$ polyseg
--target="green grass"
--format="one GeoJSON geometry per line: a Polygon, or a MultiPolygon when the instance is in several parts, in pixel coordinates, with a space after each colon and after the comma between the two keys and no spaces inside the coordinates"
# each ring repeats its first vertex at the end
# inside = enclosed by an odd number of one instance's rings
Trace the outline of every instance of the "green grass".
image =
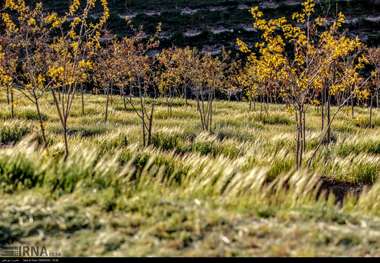
{"type": "Polygon", "coordinates": [[[28,124],[24,122],[14,121],[10,122],[1,123],[0,126],[0,144],[6,145],[13,144],[18,142],[26,135],[30,132],[30,128],[28,124]]]}
{"type": "MultiPolygon", "coordinates": [[[[173,113],[169,115],[164,99],[157,108],[152,145],[146,148],[142,147],[139,119],[132,110],[124,111],[121,99],[115,96],[112,101],[108,123],[103,123],[104,97],[86,95],[86,114],[82,117],[79,101],[75,101],[69,124],[70,157],[64,162],[62,130],[49,97],[44,98],[42,106],[49,143],[47,151],[42,147],[38,119],[34,118],[33,108],[20,96],[16,96],[17,106],[15,119],[11,119],[5,101],[1,99],[0,151],[0,245],[13,244],[43,245],[66,256],[152,256],[156,255],[181,256],[347,256],[380,255],[380,181],[379,126],[369,128],[356,124],[358,119],[351,119],[349,112],[341,112],[333,126],[334,140],[332,144],[323,146],[311,168],[296,172],[294,164],[295,130],[294,117],[280,105],[271,105],[268,115],[260,115],[259,111],[249,112],[247,103],[219,101],[215,102],[214,131],[211,135],[201,131],[195,103],[190,101],[191,106],[186,106],[182,100],[174,100],[173,113]],[[348,191],[343,203],[337,203],[331,189],[322,188],[322,181],[327,179],[336,184],[343,191],[348,191]],[[361,189],[362,193],[358,196],[352,189],[361,189]]],[[[320,135],[320,119],[314,108],[310,108],[307,117],[307,150],[304,158],[310,157],[320,135]]],[[[357,118],[367,118],[366,109],[357,109],[357,118]]]]}

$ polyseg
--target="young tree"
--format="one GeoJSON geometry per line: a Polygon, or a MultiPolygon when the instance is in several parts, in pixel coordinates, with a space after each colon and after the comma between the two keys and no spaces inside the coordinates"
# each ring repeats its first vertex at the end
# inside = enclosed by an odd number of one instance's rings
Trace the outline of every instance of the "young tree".
{"type": "Polygon", "coordinates": [[[170,88],[171,92],[176,91],[174,92],[180,93],[185,100],[186,105],[188,105],[188,95],[189,90],[193,87],[193,73],[196,74],[198,73],[194,71],[193,65],[197,63],[194,62],[199,58],[198,54],[196,50],[189,47],[181,48],[175,48],[163,50],[159,57],[159,60],[162,65],[164,72],[162,78],[161,89],[167,92],[170,88]]]}
{"type": "MultiPolygon", "coordinates": [[[[223,85],[221,88],[224,90],[228,97],[228,100],[231,101],[231,97],[232,97],[234,93],[236,98],[239,92],[243,93],[243,88],[241,85],[240,79],[241,69],[241,61],[236,58],[232,57],[230,52],[228,53],[224,50],[223,49],[224,55],[224,57],[229,58],[228,61],[225,61],[224,75],[224,79],[222,83],[223,85]]],[[[251,107],[251,102],[250,105],[251,107]]]]}
{"type": "MultiPolygon", "coordinates": [[[[272,43],[267,45],[262,42],[256,44],[256,48],[259,50],[257,54],[250,49],[247,44],[239,39],[237,41],[238,46],[240,47],[240,51],[248,56],[244,70],[243,70],[245,78],[251,82],[252,93],[257,95],[261,100],[261,109],[260,114],[262,114],[264,102],[266,105],[265,110],[268,115],[268,99],[271,95],[276,94],[279,88],[281,75],[285,75],[284,68],[286,61],[283,54],[285,46],[280,36],[276,37],[272,36],[268,33],[263,33],[264,41],[272,43]]],[[[276,20],[270,20],[263,29],[266,27],[273,27],[267,29],[272,31],[276,27],[276,23],[281,23],[281,18],[276,20]]],[[[253,16],[259,15],[261,20],[261,13],[257,8],[253,8],[251,12],[253,16]],[[256,12],[260,12],[257,15],[256,12]]],[[[260,23],[258,19],[258,24],[253,26],[260,26],[260,23]]]]}
{"type": "Polygon", "coordinates": [[[357,43],[351,42],[351,48],[345,45],[344,41],[339,43],[337,40],[329,40],[330,44],[328,44],[324,47],[327,57],[332,56],[333,60],[331,64],[326,67],[322,75],[322,82],[323,84],[321,92],[325,94],[322,106],[325,108],[321,115],[323,122],[321,123],[326,123],[325,127],[326,132],[323,141],[328,144],[331,142],[332,138],[331,126],[332,126],[332,115],[331,111],[332,99],[334,97],[339,110],[349,101],[351,101],[355,98],[363,98],[366,93],[366,89],[363,93],[364,84],[367,83],[359,73],[364,67],[366,63],[366,57],[361,54],[363,46],[357,39],[357,43]],[[334,54],[330,53],[334,46],[341,48],[346,48],[347,53],[343,56],[334,58],[334,54]],[[326,117],[326,121],[323,119],[326,117]],[[325,111],[326,116],[324,114],[325,111]]]}
{"type": "Polygon", "coordinates": [[[99,20],[94,25],[89,18],[89,12],[95,8],[97,0],[87,0],[82,10],[80,0],[74,0],[69,8],[69,10],[65,16],[61,18],[56,16],[51,18],[55,22],[61,20],[64,22],[60,24],[60,34],[53,39],[50,45],[51,51],[49,55],[49,66],[48,75],[51,81],[52,85],[50,89],[59,118],[63,129],[65,152],[65,159],[69,156],[68,137],[68,120],[73,102],[79,83],[88,78],[87,74],[88,70],[92,68],[93,64],[90,60],[86,59],[86,52],[96,46],[100,46],[99,40],[101,31],[109,16],[109,12],[108,5],[106,0],[100,0],[103,9],[103,13],[99,20]],[[68,24],[68,31],[62,26],[68,24]],[[72,18],[70,23],[68,17],[72,18]]]}
{"type": "Polygon", "coordinates": [[[52,34],[52,30],[60,23],[58,20],[52,24],[51,17],[56,14],[46,14],[43,10],[42,4],[38,3],[34,7],[30,7],[22,0],[16,1],[6,0],[3,11],[1,15],[5,28],[5,33],[0,38],[0,43],[4,50],[5,56],[2,65],[3,70],[7,73],[9,82],[8,85],[11,91],[12,114],[13,116],[13,86],[17,88],[36,108],[39,120],[42,137],[45,147],[47,142],[41,108],[40,101],[45,92],[50,86],[51,82],[47,81],[47,75],[48,65],[45,57],[49,50],[48,43],[52,34]]]}
{"type": "Polygon", "coordinates": [[[5,46],[3,40],[4,40],[1,36],[0,39],[0,89],[4,88],[6,92],[6,95],[7,103],[9,107],[11,115],[11,119],[15,117],[14,110],[14,97],[12,75],[10,72],[15,72],[14,67],[15,64],[13,59],[11,59],[8,52],[3,52],[3,46],[5,46]],[[5,54],[7,53],[8,55],[5,54]]]}
{"type": "MultiPolygon", "coordinates": [[[[237,79],[238,84],[243,90],[243,91],[249,102],[249,110],[256,110],[256,100],[260,93],[258,78],[254,74],[256,70],[254,64],[252,63],[247,62],[243,68],[242,68],[238,74],[237,79]],[[253,103],[253,108],[252,106],[253,103]]],[[[261,115],[262,111],[260,111],[261,115]]]]}
{"type": "Polygon", "coordinates": [[[8,68],[9,63],[9,59],[6,55],[3,48],[3,44],[1,42],[0,47],[0,91],[2,91],[3,87],[6,91],[7,101],[10,106],[11,115],[12,119],[14,116],[13,95],[12,82],[12,78],[10,74],[8,72],[9,66],[8,68]]]}
{"type": "Polygon", "coordinates": [[[370,126],[372,126],[372,110],[375,99],[376,101],[376,108],[380,107],[379,106],[379,100],[380,80],[380,48],[372,48],[368,49],[368,60],[369,64],[373,66],[373,69],[371,73],[371,83],[373,88],[373,92],[370,96],[370,126]]]}
{"type": "MultiPolygon", "coordinates": [[[[127,100],[141,121],[143,146],[145,147],[151,144],[152,138],[154,114],[157,102],[158,92],[156,87],[158,81],[156,73],[157,69],[157,58],[148,56],[148,51],[155,49],[159,46],[157,35],[157,33],[153,36],[144,44],[141,31],[132,37],[127,37],[123,39],[122,44],[123,48],[122,53],[123,62],[120,64],[123,74],[127,77],[125,81],[129,88],[129,95],[127,100]],[[135,93],[138,97],[137,102],[132,98],[135,93]]],[[[159,26],[156,32],[160,32],[159,26]]]]}
{"type": "Polygon", "coordinates": [[[224,79],[224,72],[227,66],[224,62],[224,58],[220,59],[212,56],[208,54],[202,55],[196,55],[193,62],[192,67],[189,72],[192,83],[193,86],[197,104],[197,110],[198,110],[201,122],[202,130],[212,132],[213,116],[213,103],[215,99],[216,89],[222,88],[224,79]]]}
{"type": "MultiPolygon", "coordinates": [[[[93,90],[95,89],[94,85],[95,67],[96,63],[94,63],[98,54],[102,51],[102,46],[97,42],[98,40],[97,38],[89,39],[85,39],[84,41],[86,44],[82,53],[82,57],[81,61],[85,62],[86,61],[90,62],[82,68],[82,76],[83,77],[79,78],[78,84],[80,92],[81,100],[81,113],[83,117],[85,114],[85,99],[84,95],[86,90],[85,91],[86,86],[92,85],[91,88],[93,90]]],[[[84,36],[87,37],[92,37],[90,36],[84,36]]]]}
{"type": "Polygon", "coordinates": [[[165,49],[159,54],[158,59],[160,67],[161,72],[159,75],[158,86],[160,93],[164,95],[166,98],[168,109],[169,114],[172,114],[172,101],[175,96],[179,93],[179,88],[184,85],[184,67],[182,67],[183,62],[182,59],[182,49],[178,48],[173,48],[171,49],[165,49]]]}
{"type": "MultiPolygon", "coordinates": [[[[293,106],[297,125],[296,148],[296,162],[297,168],[301,168],[306,147],[306,107],[323,87],[331,73],[334,77],[334,64],[344,58],[353,54],[362,45],[358,39],[352,39],[341,33],[340,29],[345,19],[344,15],[340,13],[337,19],[328,26],[326,19],[314,16],[315,1],[311,0],[305,0],[301,13],[293,13],[291,22],[283,17],[269,20],[263,19],[263,14],[257,7],[250,10],[254,20],[254,25],[262,34],[262,41],[256,44],[257,52],[251,51],[243,41],[238,40],[241,51],[248,54],[257,71],[256,76],[258,76],[267,89],[272,90],[280,88],[280,93],[284,100],[293,106]]],[[[328,89],[327,94],[331,94],[328,89]]]]}
{"type": "Polygon", "coordinates": [[[108,44],[99,51],[97,56],[95,65],[94,76],[96,82],[104,91],[104,95],[106,96],[104,121],[107,122],[108,121],[110,98],[113,93],[114,86],[118,83],[121,76],[121,71],[120,69],[122,57],[123,56],[122,49],[119,42],[115,39],[108,44]]]}

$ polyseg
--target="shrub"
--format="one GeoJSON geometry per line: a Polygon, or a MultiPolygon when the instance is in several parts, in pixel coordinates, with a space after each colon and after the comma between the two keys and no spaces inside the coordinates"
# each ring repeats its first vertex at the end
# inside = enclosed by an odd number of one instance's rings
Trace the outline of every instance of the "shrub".
{"type": "Polygon", "coordinates": [[[197,141],[199,142],[195,142],[192,146],[192,150],[201,154],[202,155],[207,155],[213,152],[213,142],[211,141],[197,141]]]}
{"type": "Polygon", "coordinates": [[[182,139],[180,135],[175,133],[171,133],[157,132],[159,133],[155,133],[152,137],[152,143],[154,146],[163,150],[169,150],[176,149],[179,145],[182,139]]]}
{"type": "Polygon", "coordinates": [[[188,119],[197,118],[197,114],[194,112],[185,111],[179,110],[178,109],[174,110],[170,113],[165,109],[161,109],[163,110],[158,110],[155,114],[155,118],[158,120],[165,120],[169,118],[184,119],[188,119]]]}
{"type": "Polygon", "coordinates": [[[23,123],[17,122],[13,122],[11,123],[7,123],[0,125],[0,145],[3,144],[13,144],[18,142],[19,141],[26,135],[30,132],[31,128],[23,123]]]}
{"type": "Polygon", "coordinates": [[[124,132],[114,134],[112,133],[103,135],[96,138],[96,142],[99,147],[101,155],[102,154],[104,154],[113,149],[124,147],[128,146],[130,143],[130,141],[128,137],[124,132]]]}
{"type": "Polygon", "coordinates": [[[367,153],[378,154],[380,154],[380,141],[376,141],[372,140],[373,141],[368,141],[366,144],[367,153]]]}
{"type": "Polygon", "coordinates": [[[282,114],[259,114],[254,117],[254,118],[256,121],[260,121],[261,122],[265,125],[288,125],[292,124],[292,120],[290,119],[286,116],[282,114]]]}
{"type": "Polygon", "coordinates": [[[334,123],[334,125],[333,130],[337,132],[344,133],[351,133],[353,132],[355,128],[352,124],[346,121],[344,122],[338,122],[334,123]]]}
{"type": "Polygon", "coordinates": [[[337,154],[340,156],[345,157],[351,154],[356,154],[356,156],[359,152],[360,154],[361,148],[359,144],[343,143],[337,147],[337,154]]]}
{"type": "Polygon", "coordinates": [[[159,167],[165,167],[164,173],[164,177],[170,179],[175,182],[180,183],[184,177],[188,174],[190,168],[182,164],[184,163],[179,162],[171,156],[158,155],[154,161],[154,164],[158,166],[159,167]]]}
{"type": "MultiPolygon", "coordinates": [[[[107,132],[107,128],[103,125],[95,125],[93,126],[88,125],[84,126],[75,126],[69,127],[68,132],[69,135],[71,136],[90,137],[103,134],[103,133],[107,132]]],[[[57,127],[53,129],[53,132],[58,134],[63,133],[63,128],[59,127],[57,127]]]]}
{"type": "Polygon", "coordinates": [[[219,141],[220,140],[221,141],[225,139],[236,139],[243,142],[248,141],[252,141],[256,138],[255,135],[247,130],[239,130],[227,127],[223,128],[220,128],[220,129],[216,131],[216,135],[219,141]]]}
{"type": "Polygon", "coordinates": [[[100,205],[103,210],[107,212],[113,211],[115,209],[116,205],[116,198],[115,192],[113,188],[107,188],[101,192],[101,195],[102,197],[100,201],[100,205]]]}
{"type": "MultiPolygon", "coordinates": [[[[39,119],[38,113],[34,110],[30,109],[27,109],[17,113],[17,115],[20,119],[21,118],[28,120],[31,120],[38,121],[39,119]]],[[[41,113],[41,116],[43,121],[47,121],[48,120],[48,116],[45,114],[41,113]]]]}
{"type": "Polygon", "coordinates": [[[223,141],[216,144],[212,145],[212,152],[214,156],[222,155],[230,158],[234,158],[238,157],[241,153],[241,147],[232,141],[223,141]]]}
{"type": "Polygon", "coordinates": [[[355,118],[353,122],[355,125],[356,126],[360,128],[373,128],[375,125],[375,121],[373,121],[372,126],[373,127],[370,127],[369,118],[367,117],[358,117],[356,118],[355,118]]]}
{"type": "Polygon", "coordinates": [[[120,174],[124,175],[124,172],[118,160],[117,156],[109,154],[109,155],[100,156],[98,150],[93,150],[83,149],[83,145],[73,149],[71,154],[66,161],[61,155],[54,158],[50,157],[45,161],[46,165],[44,183],[52,193],[71,193],[78,188],[91,189],[97,189],[101,190],[110,187],[114,187],[115,191],[124,186],[116,181],[122,176],[120,174]]]}
{"type": "Polygon", "coordinates": [[[353,178],[354,182],[361,184],[372,184],[376,181],[378,176],[379,170],[378,164],[366,163],[360,163],[360,164],[354,167],[351,173],[351,174],[353,178]]]}
{"type": "Polygon", "coordinates": [[[28,189],[34,187],[40,183],[41,183],[43,179],[42,175],[36,169],[34,162],[23,154],[18,154],[14,156],[10,156],[4,155],[0,156],[0,188],[5,192],[12,192],[16,190],[28,189]]]}
{"type": "Polygon", "coordinates": [[[267,174],[269,180],[274,180],[278,175],[283,174],[288,172],[292,169],[294,161],[293,160],[285,159],[282,159],[278,160],[274,160],[271,164],[270,169],[267,174]]]}
{"type": "Polygon", "coordinates": [[[357,155],[361,153],[378,154],[380,154],[380,141],[372,139],[368,139],[367,141],[356,141],[349,143],[342,143],[342,144],[338,146],[337,153],[339,155],[345,157],[351,154],[357,155]]]}

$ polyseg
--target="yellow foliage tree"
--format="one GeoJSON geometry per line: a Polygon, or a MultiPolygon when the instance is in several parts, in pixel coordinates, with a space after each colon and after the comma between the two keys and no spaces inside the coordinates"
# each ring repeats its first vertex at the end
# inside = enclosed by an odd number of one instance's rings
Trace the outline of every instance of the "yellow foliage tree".
{"type": "Polygon", "coordinates": [[[80,0],[74,0],[70,6],[68,12],[62,17],[52,13],[48,18],[50,23],[50,30],[57,29],[57,36],[54,37],[50,45],[50,52],[48,56],[49,63],[48,76],[52,84],[50,90],[52,94],[57,113],[63,129],[65,150],[65,158],[69,156],[68,137],[68,119],[70,115],[71,107],[79,84],[85,81],[89,78],[88,72],[93,68],[93,63],[90,58],[93,57],[87,52],[100,48],[100,42],[101,32],[105,24],[109,17],[109,10],[107,0],[99,0],[103,10],[102,15],[99,20],[94,23],[89,19],[90,12],[95,9],[97,0],[86,0],[82,9],[80,0]],[[67,25],[68,29],[63,28],[67,25]]]}
{"type": "MultiPolygon", "coordinates": [[[[34,7],[30,7],[22,0],[15,1],[11,0],[6,0],[4,6],[0,15],[5,29],[4,33],[0,38],[0,44],[4,53],[2,65],[2,83],[6,82],[12,91],[14,87],[33,103],[36,109],[39,119],[42,138],[45,147],[47,143],[40,103],[41,98],[51,84],[47,79],[47,75],[48,65],[45,56],[49,52],[48,41],[51,36],[49,14],[45,13],[41,3],[37,3],[34,7]]],[[[11,92],[11,101],[13,106],[13,92],[11,92]]]]}
{"type": "Polygon", "coordinates": [[[300,169],[302,165],[304,152],[306,148],[306,107],[321,90],[328,87],[327,93],[332,94],[329,88],[337,85],[345,89],[349,87],[345,84],[355,82],[350,78],[357,78],[356,74],[345,74],[342,82],[338,83],[334,80],[330,83],[331,76],[335,77],[334,66],[337,62],[349,56],[355,56],[362,45],[358,38],[352,39],[341,32],[341,28],[345,20],[344,14],[340,13],[330,25],[325,18],[315,16],[315,2],[311,0],[305,0],[301,11],[293,14],[289,20],[284,17],[267,20],[257,6],[250,10],[254,21],[254,26],[261,34],[261,41],[256,44],[256,50],[251,50],[246,43],[238,39],[237,42],[242,52],[248,55],[249,66],[253,71],[252,73],[265,88],[271,92],[278,90],[283,99],[293,106],[297,125],[296,165],[300,169]]]}

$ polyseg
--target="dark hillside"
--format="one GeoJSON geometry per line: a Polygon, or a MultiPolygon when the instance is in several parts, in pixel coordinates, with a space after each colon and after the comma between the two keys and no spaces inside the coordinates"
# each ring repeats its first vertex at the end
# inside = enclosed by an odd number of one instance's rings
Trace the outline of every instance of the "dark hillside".
{"type": "MultiPolygon", "coordinates": [[[[255,0],[196,0],[192,1],[180,0],[127,0],[121,1],[111,0],[110,4],[112,12],[110,30],[122,35],[127,33],[127,27],[124,21],[127,18],[131,19],[135,25],[143,25],[146,32],[151,33],[158,22],[162,22],[163,30],[161,37],[162,42],[167,45],[193,45],[203,49],[218,52],[222,45],[232,49],[237,36],[253,43],[256,36],[250,25],[251,17],[247,11],[250,6],[259,4],[266,14],[275,17],[287,15],[300,7],[302,0],[296,0],[261,1],[255,0]]],[[[380,0],[365,0],[359,1],[347,0],[327,1],[321,1],[319,8],[321,12],[333,15],[338,11],[343,11],[347,17],[347,26],[353,34],[355,34],[372,46],[380,44],[380,0]]],[[[44,3],[50,8],[63,11],[70,1],[56,0],[48,0],[44,3]]]]}

